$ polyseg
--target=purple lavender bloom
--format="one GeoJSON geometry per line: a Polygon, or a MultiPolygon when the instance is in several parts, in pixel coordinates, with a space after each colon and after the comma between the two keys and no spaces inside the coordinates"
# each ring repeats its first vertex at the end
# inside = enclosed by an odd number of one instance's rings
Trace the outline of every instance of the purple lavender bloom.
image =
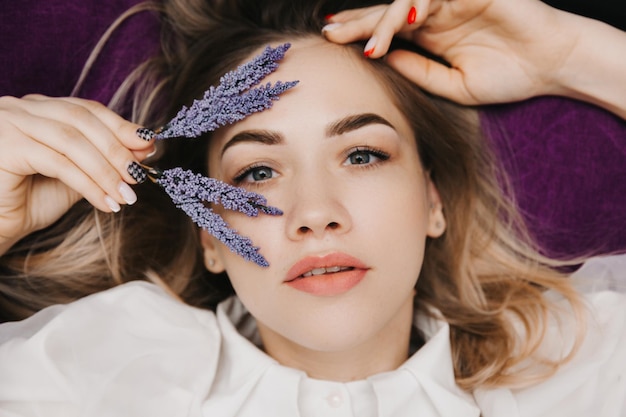
{"type": "Polygon", "coordinates": [[[227,73],[220,78],[220,85],[224,96],[237,95],[257,84],[268,75],[273,72],[278,68],[278,61],[282,60],[286,52],[290,46],[289,42],[274,48],[267,46],[262,54],[257,56],[250,61],[242,65],[235,70],[227,73]]]}
{"type": "Polygon", "coordinates": [[[276,48],[266,47],[262,54],[221,77],[218,87],[211,86],[205,93],[202,99],[195,100],[190,107],[183,107],[174,119],[167,123],[155,137],[161,139],[176,137],[196,137],[225,125],[234,123],[243,119],[251,114],[265,110],[271,107],[274,101],[279,99],[279,95],[296,85],[298,81],[283,82],[277,81],[272,87],[271,83],[254,88],[264,78],[278,68],[278,61],[282,59],[290,44],[286,43],[276,48]]]}
{"type": "Polygon", "coordinates": [[[181,168],[174,168],[169,170],[159,171],[156,180],[165,190],[176,206],[185,212],[198,225],[214,236],[228,247],[233,252],[264,267],[269,266],[268,262],[258,251],[249,238],[240,235],[228,226],[224,220],[209,207],[205,203],[221,204],[226,209],[239,211],[251,217],[256,217],[261,212],[272,215],[282,215],[282,211],[274,207],[267,206],[267,201],[262,195],[247,191],[242,188],[232,186],[215,179],[206,177],[181,168]]]}
{"type": "MultiPolygon", "coordinates": [[[[291,44],[286,43],[275,48],[266,47],[263,53],[221,77],[219,85],[206,91],[202,99],[194,101],[190,108],[183,107],[176,116],[157,133],[156,138],[161,139],[177,137],[196,137],[225,125],[239,121],[251,114],[270,108],[279,95],[296,85],[297,81],[269,83],[252,88],[257,85],[268,75],[278,69],[278,63],[284,56],[291,44]]],[[[179,168],[162,171],[147,167],[150,177],[164,188],[176,206],[184,211],[198,225],[217,238],[234,252],[261,266],[269,265],[249,238],[241,236],[227,225],[223,218],[208,207],[208,203],[220,204],[226,209],[239,211],[249,216],[257,216],[259,212],[271,215],[283,215],[279,209],[268,206],[264,196],[179,168]]]]}

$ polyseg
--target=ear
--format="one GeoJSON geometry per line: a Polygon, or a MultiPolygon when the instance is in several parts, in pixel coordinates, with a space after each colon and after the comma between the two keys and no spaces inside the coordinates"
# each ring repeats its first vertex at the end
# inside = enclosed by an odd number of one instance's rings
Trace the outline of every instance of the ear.
{"type": "Polygon", "coordinates": [[[212,273],[217,274],[224,272],[225,268],[222,259],[218,250],[218,241],[204,229],[200,229],[200,238],[201,244],[203,248],[203,252],[204,262],[206,269],[212,273]]]}
{"type": "Polygon", "coordinates": [[[427,229],[427,235],[432,238],[438,238],[445,232],[447,224],[443,211],[443,207],[439,193],[435,185],[428,174],[427,181],[427,189],[429,204],[429,221],[427,229]]]}

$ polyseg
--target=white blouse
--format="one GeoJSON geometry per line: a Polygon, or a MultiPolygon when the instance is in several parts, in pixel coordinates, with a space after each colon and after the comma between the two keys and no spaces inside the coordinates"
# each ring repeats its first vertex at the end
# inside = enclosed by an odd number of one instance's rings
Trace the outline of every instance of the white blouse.
{"type": "MultiPolygon", "coordinates": [[[[455,385],[451,358],[448,325],[444,322],[420,316],[416,317],[416,324],[426,336],[427,343],[396,370],[372,376],[364,380],[342,383],[309,378],[304,372],[281,365],[258,348],[255,322],[236,297],[221,303],[216,314],[179,303],[156,286],[143,282],[132,282],[63,306],[50,307],[23,321],[0,325],[0,417],[29,416],[112,416],[176,417],[181,416],[270,416],[274,417],[343,416],[444,416],[448,417],[537,416],[626,416],[626,297],[618,292],[600,290],[626,279],[626,256],[591,260],[575,276],[593,276],[593,292],[588,298],[592,310],[587,337],[577,356],[549,380],[522,390],[481,390],[468,394],[455,385]]],[[[561,346],[570,336],[551,331],[548,346],[561,346]]]]}

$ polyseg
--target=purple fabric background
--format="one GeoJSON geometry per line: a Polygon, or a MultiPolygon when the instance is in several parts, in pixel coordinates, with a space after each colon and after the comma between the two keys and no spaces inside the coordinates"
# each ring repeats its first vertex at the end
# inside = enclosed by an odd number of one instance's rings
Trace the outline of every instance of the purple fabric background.
{"type": "Polygon", "coordinates": [[[626,250],[626,123],[608,112],[581,102],[554,97],[542,97],[514,104],[486,107],[482,112],[482,120],[487,134],[493,141],[513,184],[519,205],[532,233],[548,254],[556,256],[599,254],[626,250]]]}
{"type": "MultiPolygon", "coordinates": [[[[0,95],[22,96],[29,93],[37,93],[53,96],[66,96],[70,94],[91,51],[101,36],[115,19],[139,0],[21,0],[3,3],[0,14],[0,95]]],[[[158,19],[150,13],[144,12],[127,20],[108,42],[103,53],[90,73],[79,95],[106,103],[120,83],[133,67],[156,50],[158,39],[158,19]]]]}
{"type": "MultiPolygon", "coordinates": [[[[521,209],[528,221],[531,231],[548,254],[561,255],[599,254],[626,249],[626,122],[604,111],[583,103],[561,98],[545,97],[514,104],[484,107],[482,117],[486,132],[495,144],[513,183],[521,209]]],[[[102,2],[87,0],[23,0],[19,2],[5,2],[0,13],[0,95],[21,96],[30,92],[62,97],[70,93],[90,50],[115,17],[140,0],[109,0],[102,2]]],[[[120,82],[134,65],[154,51],[158,37],[158,23],[154,16],[144,13],[127,21],[111,39],[79,95],[106,103],[120,82]]]]}

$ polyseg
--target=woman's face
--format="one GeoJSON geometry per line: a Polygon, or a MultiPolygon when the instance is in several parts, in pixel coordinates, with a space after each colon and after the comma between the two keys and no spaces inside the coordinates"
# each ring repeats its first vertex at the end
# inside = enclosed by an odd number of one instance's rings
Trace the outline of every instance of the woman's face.
{"type": "Polygon", "coordinates": [[[210,176],[264,195],[270,205],[283,209],[284,215],[250,218],[238,213],[220,212],[232,228],[251,238],[271,265],[265,269],[236,255],[204,232],[205,257],[218,261],[208,269],[217,272],[224,267],[239,297],[258,322],[266,345],[275,337],[304,349],[327,352],[348,350],[382,337],[389,328],[410,328],[414,287],[421,268],[426,236],[440,236],[444,227],[437,193],[420,163],[413,135],[406,121],[376,77],[360,62],[361,58],[342,47],[311,39],[294,43],[277,71],[263,82],[300,80],[298,85],[281,96],[272,109],[253,115],[234,125],[220,130],[210,145],[209,164],[210,176]]]}

